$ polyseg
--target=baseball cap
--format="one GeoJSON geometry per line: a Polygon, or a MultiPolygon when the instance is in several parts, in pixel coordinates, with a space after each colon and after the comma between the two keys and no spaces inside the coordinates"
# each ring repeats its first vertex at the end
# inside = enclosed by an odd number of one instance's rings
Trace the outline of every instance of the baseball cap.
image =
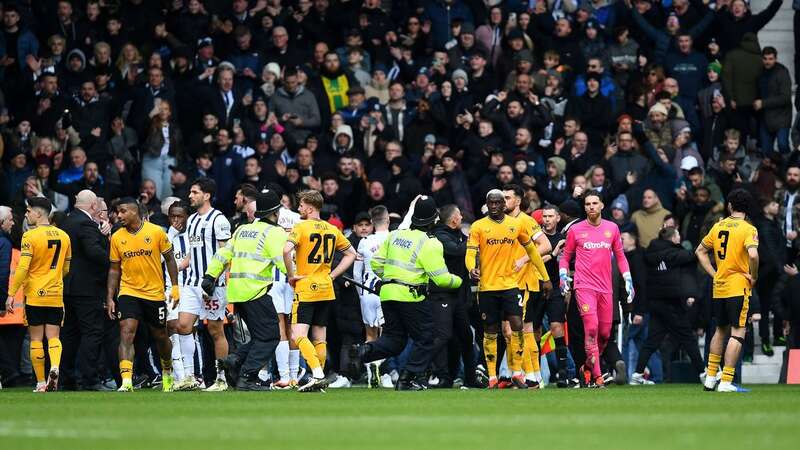
{"type": "Polygon", "coordinates": [[[686,156],[681,159],[680,168],[683,170],[687,170],[687,171],[699,166],[699,164],[697,160],[694,156],[688,155],[690,156],[686,156]]]}
{"type": "Polygon", "coordinates": [[[357,213],[355,217],[354,224],[357,224],[363,221],[371,222],[371,218],[368,212],[362,211],[358,213],[357,213]]]}

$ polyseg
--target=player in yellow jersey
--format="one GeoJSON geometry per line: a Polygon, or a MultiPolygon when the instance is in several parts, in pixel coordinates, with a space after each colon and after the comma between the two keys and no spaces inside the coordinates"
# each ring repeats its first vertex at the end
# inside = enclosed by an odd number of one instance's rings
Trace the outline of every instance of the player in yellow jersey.
{"type": "MultiPolygon", "coordinates": [[[[523,295],[523,325],[524,353],[522,364],[526,377],[526,384],[531,388],[543,387],[540,369],[540,358],[536,332],[540,333],[545,310],[545,302],[552,288],[544,263],[537,267],[529,258],[524,248],[520,245],[516,245],[514,269],[517,274],[518,287],[523,295]]],[[[547,255],[552,249],[551,243],[544,234],[535,219],[521,210],[524,192],[520,186],[515,184],[503,186],[503,191],[505,202],[505,214],[518,219],[529,228],[529,234],[540,255],[547,255]]],[[[510,341],[511,331],[508,322],[503,321],[503,332],[507,345],[510,341]]],[[[507,360],[510,354],[507,349],[507,360]]]]}
{"type": "Polygon", "coordinates": [[[59,336],[64,316],[63,289],[63,278],[69,271],[71,255],[71,242],[67,234],[49,223],[49,216],[52,205],[46,198],[35,197],[27,200],[26,220],[32,228],[23,234],[20,257],[13,281],[9,287],[4,311],[13,312],[14,296],[22,286],[25,298],[24,305],[24,317],[30,333],[30,356],[37,383],[35,392],[55,391],[57,388],[62,348],[59,336]],[[43,343],[43,337],[47,338],[50,369],[45,382],[45,355],[43,343]]]}
{"type": "Polygon", "coordinates": [[[716,223],[702,241],[695,251],[700,264],[713,279],[713,288],[712,311],[717,324],[710,346],[704,388],[709,391],[714,390],[724,347],[724,366],[720,382],[717,388],[718,392],[740,392],[745,390],[732,384],[735,370],[745,338],[750,296],[758,275],[758,237],[756,228],[746,220],[746,213],[752,201],[751,195],[743,189],[736,189],[729,194],[727,201],[730,216],[716,223]],[[713,253],[716,269],[711,264],[709,252],[713,253]]]}
{"type": "Polygon", "coordinates": [[[514,256],[517,243],[521,244],[532,262],[538,266],[543,265],[541,257],[531,239],[529,226],[524,226],[520,220],[505,214],[505,201],[502,190],[494,189],[487,194],[486,204],[489,215],[473,223],[470,231],[465,259],[465,264],[472,278],[479,281],[479,305],[484,325],[484,336],[483,343],[489,378],[489,389],[498,387],[497,370],[497,335],[501,320],[509,320],[512,335],[510,344],[512,355],[509,365],[512,374],[512,382],[516,388],[527,388],[521,366],[524,349],[524,339],[522,329],[522,295],[519,290],[517,277],[514,271],[514,256]]]}
{"type": "Polygon", "coordinates": [[[357,254],[347,239],[336,227],[320,219],[320,212],[323,202],[322,194],[317,191],[310,190],[299,193],[299,212],[303,220],[293,227],[283,251],[283,255],[289,282],[295,291],[295,299],[292,306],[291,335],[312,372],[312,380],[299,388],[300,392],[324,389],[332,380],[325,377],[324,368],[327,353],[326,338],[326,329],[332,302],[335,298],[333,280],[346,271],[355,260],[357,254]],[[331,270],[335,251],[343,252],[344,256],[338,266],[331,270]],[[295,250],[296,268],[292,258],[292,250],[295,250]],[[309,341],[309,330],[313,341],[309,341]]]}
{"type": "Polygon", "coordinates": [[[176,263],[173,254],[173,249],[167,234],[158,226],[143,220],[139,204],[133,198],[122,198],[116,206],[117,216],[122,227],[112,235],[110,245],[110,266],[107,285],[107,309],[110,319],[120,319],[119,363],[122,385],[118,391],[132,391],[134,340],[139,321],[144,321],[148,326],[159,350],[162,369],[162,387],[165,392],[171,391],[173,384],[171,351],[172,345],[166,330],[167,308],[164,295],[165,283],[161,262],[163,255],[171,283],[170,297],[173,309],[178,306],[180,297],[176,263]]]}

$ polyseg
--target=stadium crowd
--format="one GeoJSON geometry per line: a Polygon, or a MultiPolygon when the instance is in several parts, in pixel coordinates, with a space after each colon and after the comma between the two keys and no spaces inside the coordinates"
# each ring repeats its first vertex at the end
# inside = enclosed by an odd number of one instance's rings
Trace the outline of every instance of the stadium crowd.
{"type": "MultiPolygon", "coordinates": [[[[375,231],[397,228],[419,195],[430,196],[441,209],[433,234],[443,242],[448,271],[469,279],[463,259],[470,224],[483,216],[488,191],[518,192],[520,212],[536,217],[553,249],[544,262],[555,281],[564,225],[585,216],[582,195],[591,189],[600,193],[604,217],[618,225],[637,295],[627,303],[621,276],[616,277],[614,332],[604,355],[604,373],[621,383],[646,369],[648,381],[695,381],[705,366],[696,342],[711,329],[711,279],[698,267],[693,251],[726,210],[727,195],[740,187],[752,195],[748,218],[759,231],[759,280],[752,298],[744,359],[753,358],[753,323],[758,330],[763,354],[773,355],[773,345],[800,345],[800,279],[797,266],[800,216],[800,127],[793,119],[792,79],[781,54],[759,43],[758,33],[776,14],[784,0],[772,0],[764,11],[752,11],[746,0],[503,0],[17,0],[3,2],[0,41],[0,206],[0,286],[10,286],[12,263],[28,225],[25,214],[31,198],[47,198],[53,206],[50,221],[70,234],[74,256],[81,229],[65,225],[69,215],[83,211],[106,242],[99,256],[84,248],[84,266],[72,264],[73,281],[66,286],[61,388],[109,389],[119,385],[119,326],[104,313],[109,238],[119,227],[116,204],[121,197],[137,197],[148,221],[167,230],[173,224],[170,207],[179,200],[187,216],[199,205],[191,192],[197,180],[233,229],[252,221],[256,196],[264,189],[279,193],[284,210],[298,210],[297,192],[313,189],[322,193],[321,218],[345,232],[353,248],[375,231]],[[651,263],[667,253],[678,262],[664,275],[651,263]]],[[[463,304],[430,367],[432,385],[479,384],[486,373],[474,287],[465,282],[454,298],[463,304]]],[[[360,313],[360,288],[338,277],[328,333],[328,371],[339,375],[334,386],[348,386],[366,376],[349,370],[348,347],[378,333],[360,313]]],[[[18,315],[0,318],[0,380],[4,386],[31,384],[30,339],[18,315]]],[[[221,332],[199,321],[195,373],[210,386],[220,345],[238,347],[248,336],[241,320],[229,311],[221,332]]],[[[149,386],[160,382],[158,345],[145,329],[135,339],[134,386],[149,386]]],[[[567,312],[568,370],[571,380],[585,355],[574,301],[567,312]]],[[[540,370],[555,379],[558,368],[550,322],[541,318],[533,327],[548,362],[540,370]]],[[[407,361],[408,351],[381,364],[382,385],[390,386],[407,361]]]]}

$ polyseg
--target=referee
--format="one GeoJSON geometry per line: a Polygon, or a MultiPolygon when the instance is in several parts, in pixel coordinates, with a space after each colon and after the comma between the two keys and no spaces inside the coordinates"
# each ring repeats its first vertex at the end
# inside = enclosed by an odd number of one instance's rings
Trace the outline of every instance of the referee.
{"type": "Polygon", "coordinates": [[[270,386],[261,383],[257,374],[272,359],[280,338],[277,313],[269,293],[276,263],[283,272],[282,250],[287,239],[287,233],[277,224],[280,199],[274,191],[264,190],[256,198],[255,222],[238,227],[227,245],[217,251],[210,263],[201,285],[206,294],[212,295],[217,279],[230,264],[230,276],[227,287],[227,297],[247,325],[252,339],[222,361],[237,390],[250,391],[270,390],[270,386]]]}

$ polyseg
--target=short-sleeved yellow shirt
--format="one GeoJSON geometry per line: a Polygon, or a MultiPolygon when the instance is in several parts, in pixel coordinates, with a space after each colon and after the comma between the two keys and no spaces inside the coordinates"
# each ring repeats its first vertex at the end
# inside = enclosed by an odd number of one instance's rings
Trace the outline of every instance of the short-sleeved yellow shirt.
{"type": "Polygon", "coordinates": [[[520,247],[524,253],[523,245],[531,245],[530,226],[523,223],[517,218],[506,215],[499,223],[488,216],[480,219],[472,224],[467,245],[468,249],[474,249],[478,251],[479,257],[480,280],[479,291],[498,291],[518,288],[518,277],[514,270],[515,255],[520,247]]]}
{"type": "Polygon", "coordinates": [[[748,249],[758,246],[758,236],[756,228],[743,218],[728,217],[716,223],[702,241],[701,245],[713,252],[717,270],[713,282],[713,298],[727,298],[748,295],[752,286],[746,276],[750,272],[748,249]]]}
{"type": "Polygon", "coordinates": [[[158,226],[148,222],[143,222],[141,227],[136,233],[131,233],[124,227],[118,230],[112,235],[110,243],[110,262],[120,262],[121,270],[121,275],[119,295],[127,295],[145,300],[160,301],[165,300],[165,283],[161,260],[162,255],[172,251],[172,245],[166,233],[158,226]]]}
{"type": "Polygon", "coordinates": [[[69,236],[63,231],[52,225],[41,225],[24,233],[22,238],[20,260],[17,272],[20,272],[20,266],[27,265],[27,275],[24,286],[25,302],[30,306],[63,307],[63,286],[64,266],[71,258],[71,242],[69,236]]]}
{"type": "Polygon", "coordinates": [[[287,240],[295,245],[296,253],[296,275],[306,277],[296,282],[295,291],[298,300],[302,302],[326,301],[335,299],[333,284],[330,274],[335,251],[345,251],[352,246],[340,230],[326,221],[318,220],[305,220],[295,224],[287,240]]]}

